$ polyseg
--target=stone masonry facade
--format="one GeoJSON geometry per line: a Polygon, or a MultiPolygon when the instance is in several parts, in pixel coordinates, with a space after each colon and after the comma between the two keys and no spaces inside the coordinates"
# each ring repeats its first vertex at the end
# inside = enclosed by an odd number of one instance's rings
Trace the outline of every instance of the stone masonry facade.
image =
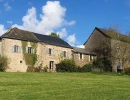
{"type": "MultiPolygon", "coordinates": [[[[35,66],[36,67],[40,65],[42,62],[42,67],[48,66],[46,67],[49,67],[47,68],[53,71],[55,71],[55,66],[56,68],[55,64],[59,63],[61,59],[62,59],[60,55],[61,55],[63,51],[66,51],[68,54],[67,58],[72,58],[72,52],[70,48],[68,48],[52,45],[47,44],[43,43],[40,43],[39,41],[37,48],[37,53],[36,53],[38,58],[36,63],[35,66]],[[47,49],[49,48],[54,50],[54,54],[53,55],[47,54],[47,49]],[[53,67],[54,68],[50,69],[50,61],[54,62],[53,63],[53,67]]],[[[22,47],[22,45],[21,40],[8,39],[4,38],[6,39],[3,39],[1,44],[3,45],[1,46],[2,50],[1,54],[8,57],[8,65],[9,69],[8,67],[7,72],[25,72],[27,71],[27,67],[28,67],[25,62],[24,59],[22,51],[18,53],[14,52],[12,52],[12,46],[16,45],[20,47],[22,47]]],[[[29,41],[28,43],[28,47],[30,47],[31,46],[29,41]]]]}

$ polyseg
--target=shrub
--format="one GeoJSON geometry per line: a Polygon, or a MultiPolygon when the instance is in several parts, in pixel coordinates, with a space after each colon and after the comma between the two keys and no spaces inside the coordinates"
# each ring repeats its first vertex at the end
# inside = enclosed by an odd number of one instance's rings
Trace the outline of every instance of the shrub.
{"type": "Polygon", "coordinates": [[[91,72],[92,70],[92,64],[87,64],[82,67],[83,72],[91,72]]]}
{"type": "Polygon", "coordinates": [[[76,70],[76,65],[74,60],[72,59],[65,59],[60,62],[61,63],[56,64],[56,71],[59,72],[75,72],[76,70]]]}
{"type": "Polygon", "coordinates": [[[124,71],[125,74],[130,75],[130,66],[129,68],[125,68],[124,71]]]}
{"type": "Polygon", "coordinates": [[[27,67],[27,72],[33,72],[34,71],[34,67],[30,66],[27,67]]]}
{"type": "Polygon", "coordinates": [[[112,70],[111,61],[105,58],[99,58],[93,61],[93,70],[102,71],[107,71],[111,72],[112,70]]]}
{"type": "Polygon", "coordinates": [[[100,73],[103,69],[103,64],[104,66],[103,61],[102,59],[97,59],[93,61],[93,66],[92,70],[95,71],[100,71],[100,73]]]}
{"type": "Polygon", "coordinates": [[[76,72],[91,72],[92,70],[92,64],[86,64],[82,67],[78,67],[80,66],[76,67],[76,72]]]}
{"type": "Polygon", "coordinates": [[[42,62],[39,66],[35,67],[34,68],[34,72],[42,72],[43,71],[42,66],[42,62]]]}
{"type": "Polygon", "coordinates": [[[5,72],[8,67],[7,65],[8,63],[7,59],[8,61],[7,57],[3,56],[0,55],[0,71],[4,72],[4,70],[5,72]]]}
{"type": "Polygon", "coordinates": [[[43,70],[43,72],[47,72],[48,70],[48,66],[46,65],[43,70]]]}

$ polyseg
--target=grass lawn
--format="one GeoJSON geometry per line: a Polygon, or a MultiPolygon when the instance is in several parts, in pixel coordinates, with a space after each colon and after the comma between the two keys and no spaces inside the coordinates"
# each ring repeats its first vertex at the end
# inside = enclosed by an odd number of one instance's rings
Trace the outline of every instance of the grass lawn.
{"type": "Polygon", "coordinates": [[[128,76],[119,75],[113,74],[101,74],[83,73],[0,73],[0,100],[130,100],[130,77],[128,76]]]}

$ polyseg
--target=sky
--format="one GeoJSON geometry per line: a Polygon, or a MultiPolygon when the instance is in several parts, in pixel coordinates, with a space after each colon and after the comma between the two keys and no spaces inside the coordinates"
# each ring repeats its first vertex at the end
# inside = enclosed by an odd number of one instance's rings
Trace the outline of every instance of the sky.
{"type": "Polygon", "coordinates": [[[47,35],[51,33],[51,32],[55,32],[60,35],[60,37],[69,43],[70,45],[80,47],[85,47],[83,45],[87,39],[88,39],[95,27],[104,28],[108,28],[112,26],[119,26],[120,31],[123,35],[124,34],[129,31],[130,31],[130,0],[56,0],[58,1],[52,0],[51,1],[45,0],[0,0],[0,35],[4,34],[8,29],[9,28],[18,27],[18,28],[34,32],[41,34],[45,34],[47,35]]]}

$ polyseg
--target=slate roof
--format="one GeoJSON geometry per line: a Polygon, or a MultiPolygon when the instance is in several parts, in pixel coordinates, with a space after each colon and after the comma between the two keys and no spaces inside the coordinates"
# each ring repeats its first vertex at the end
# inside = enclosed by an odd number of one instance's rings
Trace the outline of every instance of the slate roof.
{"type": "Polygon", "coordinates": [[[64,46],[62,47],[72,48],[68,43],[63,40],[59,38],[56,38],[51,36],[45,35],[34,33],[33,33],[39,40],[41,42],[47,43],[53,45],[64,46]]]}
{"type": "Polygon", "coordinates": [[[10,30],[1,36],[1,38],[6,38],[20,40],[34,42],[43,42],[48,44],[60,46],[68,48],[72,48],[68,43],[63,40],[59,38],[51,37],[53,36],[44,35],[36,33],[23,30],[19,29],[15,27],[15,28],[10,29],[10,30]]]}
{"type": "Polygon", "coordinates": [[[32,32],[27,31],[19,29],[15,27],[16,28],[13,28],[9,30],[4,34],[0,37],[3,38],[7,38],[19,40],[29,41],[38,42],[39,40],[35,37],[36,36],[32,34],[32,32]]]}
{"type": "Polygon", "coordinates": [[[78,53],[86,54],[91,55],[89,54],[93,55],[97,55],[93,52],[90,52],[83,48],[74,47],[73,50],[73,52],[78,53]]]}

